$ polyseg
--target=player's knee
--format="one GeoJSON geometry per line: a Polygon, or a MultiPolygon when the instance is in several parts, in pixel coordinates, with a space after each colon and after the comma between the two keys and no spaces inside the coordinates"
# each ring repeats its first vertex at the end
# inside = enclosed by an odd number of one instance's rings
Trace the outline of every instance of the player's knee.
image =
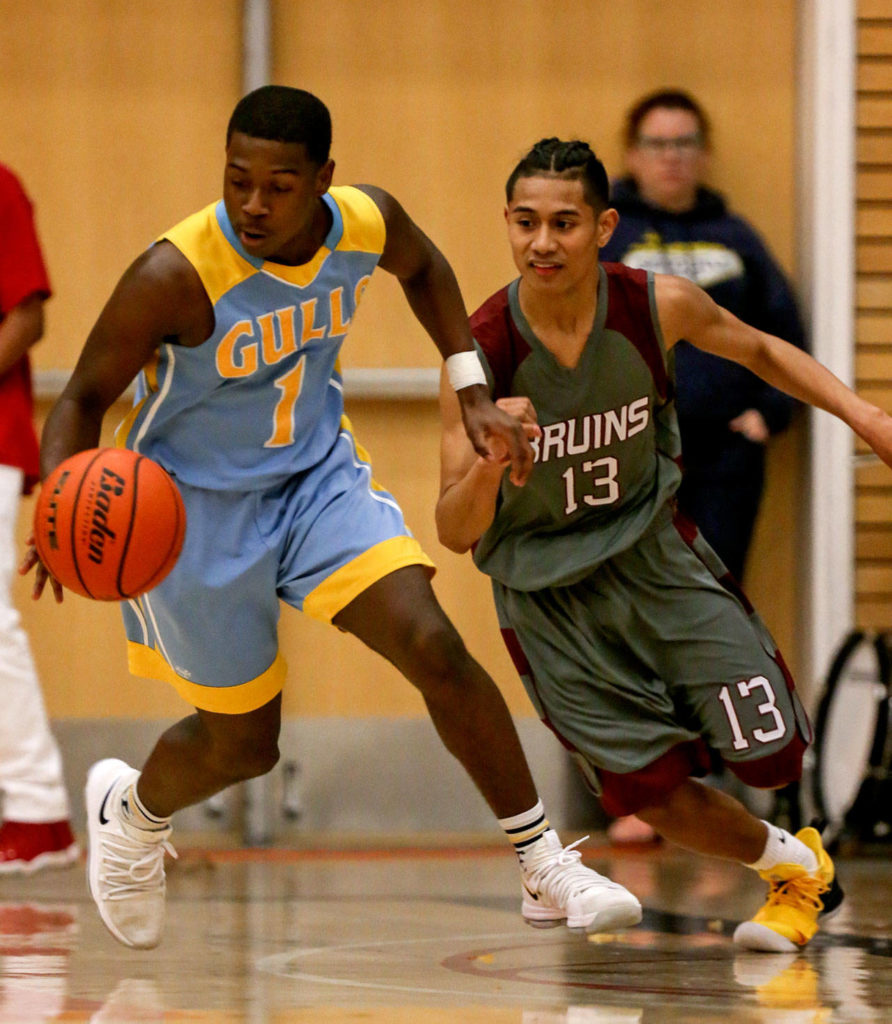
{"type": "Polygon", "coordinates": [[[458,633],[448,622],[436,623],[415,630],[410,641],[410,660],[415,670],[411,680],[427,696],[448,687],[460,686],[474,663],[458,633]]]}
{"type": "Polygon", "coordinates": [[[636,812],[637,816],[660,833],[668,826],[682,818],[687,818],[691,811],[691,801],[687,786],[683,784],[665,790],[655,789],[650,793],[647,803],[636,812]]]}
{"type": "Polygon", "coordinates": [[[265,775],[276,765],[280,756],[278,743],[281,725],[281,695],[279,694],[262,707],[244,714],[216,714],[199,710],[195,720],[195,728],[206,754],[207,762],[219,778],[231,784],[265,775]]]}
{"type": "Polygon", "coordinates": [[[277,742],[268,748],[251,751],[243,761],[244,768],[249,772],[244,778],[255,778],[269,773],[276,765],[281,757],[277,742]]]}
{"type": "Polygon", "coordinates": [[[691,778],[706,775],[710,769],[709,751],[704,742],[698,739],[677,744],[651,762],[631,772],[616,773],[602,768],[597,769],[602,803],[606,812],[614,817],[635,814],[657,827],[646,815],[665,815],[671,817],[679,800],[688,789],[691,778]]]}
{"type": "Polygon", "coordinates": [[[239,782],[262,776],[270,772],[278,762],[280,758],[278,744],[274,742],[270,745],[259,745],[244,749],[234,749],[225,748],[217,750],[217,763],[221,770],[231,776],[233,782],[239,782]]]}
{"type": "Polygon", "coordinates": [[[208,750],[216,772],[222,778],[228,779],[232,784],[267,774],[277,763],[280,757],[277,730],[254,728],[245,728],[245,723],[235,717],[232,728],[216,729],[212,732],[208,750]]]}

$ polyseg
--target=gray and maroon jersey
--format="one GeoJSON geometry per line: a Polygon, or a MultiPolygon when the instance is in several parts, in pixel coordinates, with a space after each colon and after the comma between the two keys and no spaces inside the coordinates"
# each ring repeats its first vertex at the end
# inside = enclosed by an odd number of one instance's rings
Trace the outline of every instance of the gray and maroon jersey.
{"type": "Polygon", "coordinates": [[[484,361],[493,399],[517,394],[529,397],[536,409],[543,436],[535,443],[535,466],[526,486],[516,488],[504,474],[495,519],[476,545],[473,558],[480,569],[509,587],[526,591],[575,583],[605,560],[626,549],[667,516],[665,505],[679,485],[681,447],[675,411],[672,365],[662,339],[654,299],[653,274],[614,264],[600,266],[596,321],[576,367],[563,367],[532,332],[520,308],[517,280],[490,297],[471,317],[471,329],[484,361]]]}

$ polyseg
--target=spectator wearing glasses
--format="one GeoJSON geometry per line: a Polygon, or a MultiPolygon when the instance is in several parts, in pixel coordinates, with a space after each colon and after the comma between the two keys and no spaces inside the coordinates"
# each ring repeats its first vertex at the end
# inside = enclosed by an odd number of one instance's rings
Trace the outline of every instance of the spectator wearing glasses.
{"type": "MultiPolygon", "coordinates": [[[[672,89],[656,91],[638,100],[627,113],[624,132],[626,174],[612,184],[611,204],[621,214],[618,227],[601,253],[601,259],[651,271],[682,276],[698,284],[720,305],[754,327],[805,349],[804,330],[791,285],[754,228],[730,210],[723,195],[704,184],[709,170],[711,146],[710,121],[700,104],[686,92],[672,89]]],[[[679,504],[692,518],[734,578],[742,579],[763,490],[766,445],[771,437],[788,427],[796,402],[739,365],[680,341],[674,349],[684,477],[678,493],[679,504]]],[[[634,819],[614,821],[609,834],[617,841],[643,841],[652,837],[651,829],[634,819]]]]}

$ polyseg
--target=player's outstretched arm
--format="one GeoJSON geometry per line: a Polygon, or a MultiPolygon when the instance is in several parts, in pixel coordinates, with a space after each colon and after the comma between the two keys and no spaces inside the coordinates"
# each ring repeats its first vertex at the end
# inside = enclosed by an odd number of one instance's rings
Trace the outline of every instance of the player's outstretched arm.
{"type": "MultiPolygon", "coordinates": [[[[444,360],[459,353],[474,353],[474,348],[468,324],[467,312],[453,270],[443,255],[390,194],[374,186],[362,185],[361,189],[371,196],[381,210],[386,226],[386,242],[379,266],[397,277],[414,314],[436,345],[444,360]]],[[[525,482],[532,467],[532,451],[519,422],[492,403],[485,383],[469,383],[457,391],[461,418],[474,450],[484,458],[499,461],[506,448],[511,466],[512,480],[519,485],[525,482]]]]}
{"type": "MultiPolygon", "coordinates": [[[[507,449],[503,449],[501,457],[482,458],[474,451],[464,429],[458,399],[444,370],[441,376],[440,401],[442,431],[441,436],[440,489],[435,515],[439,539],[444,546],[458,553],[468,551],[491,524],[495,515],[497,499],[504,471],[509,464],[507,449]]],[[[497,406],[520,424],[528,439],[537,438],[541,433],[532,404],[526,397],[513,397],[498,400],[497,406]]]]}
{"type": "Polygon", "coordinates": [[[44,479],[63,459],[79,451],[99,444],[103,417],[165,340],[195,345],[208,336],[212,328],[212,308],[196,272],[181,254],[169,242],[161,242],[144,253],[125,271],[88,336],[72,375],[49,415],[41,438],[41,472],[44,479]]]}
{"type": "MultiPolygon", "coordinates": [[[[60,462],[79,451],[99,446],[103,416],[165,340],[194,346],[210,335],[213,325],[213,310],[196,271],[171,243],[161,242],[140,256],[123,275],[91,331],[69,381],[48,415],[41,439],[41,474],[44,479],[60,462]]],[[[39,599],[49,580],[57,602],[62,599],[62,589],[38,557],[31,538],[18,571],[23,574],[35,570],[32,598],[39,599]]]]}
{"type": "Polygon", "coordinates": [[[888,465],[892,466],[892,417],[854,392],[829,370],[803,350],[776,337],[746,325],[731,313],[720,307],[701,289],[685,279],[657,274],[655,284],[660,323],[667,347],[683,338],[701,349],[738,362],[773,386],[802,401],[835,415],[849,425],[888,465]]]}

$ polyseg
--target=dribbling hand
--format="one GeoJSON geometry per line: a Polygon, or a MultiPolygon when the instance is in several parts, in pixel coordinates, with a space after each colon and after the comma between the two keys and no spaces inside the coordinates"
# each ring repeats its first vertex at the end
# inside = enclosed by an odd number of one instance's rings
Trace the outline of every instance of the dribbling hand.
{"type": "Polygon", "coordinates": [[[37,552],[33,532],[26,541],[26,550],[18,569],[20,575],[27,575],[32,569],[36,571],[31,595],[33,600],[38,600],[42,595],[49,580],[56,603],[63,603],[64,591],[62,584],[51,575],[41,560],[37,552]]]}

